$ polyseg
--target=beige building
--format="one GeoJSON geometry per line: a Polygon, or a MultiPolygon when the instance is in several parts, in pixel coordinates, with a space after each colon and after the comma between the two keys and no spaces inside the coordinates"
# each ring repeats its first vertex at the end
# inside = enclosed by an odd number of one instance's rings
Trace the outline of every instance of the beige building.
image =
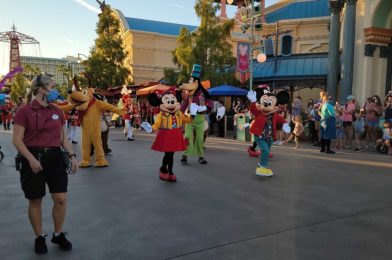
{"type": "Polygon", "coordinates": [[[178,24],[141,19],[126,17],[118,10],[113,11],[115,17],[120,21],[122,39],[124,43],[124,47],[128,54],[128,56],[125,62],[131,72],[131,80],[136,84],[153,81],[158,81],[163,78],[163,69],[166,67],[175,67],[172,60],[172,51],[176,48],[177,44],[176,41],[182,27],[186,27],[190,32],[198,28],[194,26],[178,24]]]}
{"type": "Polygon", "coordinates": [[[69,68],[73,77],[74,75],[78,75],[84,71],[84,66],[80,62],[77,57],[68,56],[65,58],[60,59],[56,58],[37,57],[33,56],[20,56],[21,64],[22,68],[27,64],[38,67],[42,73],[53,75],[53,78],[56,83],[62,85],[63,83],[67,83],[68,78],[58,71],[58,66],[61,65],[65,66],[69,68]]]}
{"type": "MultiPolygon", "coordinates": [[[[354,65],[353,72],[353,77],[352,92],[363,103],[366,97],[376,94],[383,98],[391,89],[392,79],[392,0],[359,0],[356,4],[355,37],[354,65]]],[[[340,46],[344,47],[343,41],[340,46]]],[[[344,30],[344,23],[341,28],[344,30]]]]}

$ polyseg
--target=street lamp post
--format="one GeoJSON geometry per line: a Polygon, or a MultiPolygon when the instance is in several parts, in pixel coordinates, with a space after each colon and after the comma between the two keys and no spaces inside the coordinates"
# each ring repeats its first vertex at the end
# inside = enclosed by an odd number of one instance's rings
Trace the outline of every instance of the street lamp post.
{"type": "Polygon", "coordinates": [[[89,58],[85,55],[81,53],[76,54],[78,55],[78,60],[83,60],[79,57],[82,56],[88,59],[89,58]]]}

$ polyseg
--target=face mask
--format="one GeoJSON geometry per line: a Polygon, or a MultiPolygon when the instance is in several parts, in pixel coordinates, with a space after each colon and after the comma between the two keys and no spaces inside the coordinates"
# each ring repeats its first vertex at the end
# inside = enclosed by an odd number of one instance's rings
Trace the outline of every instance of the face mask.
{"type": "Polygon", "coordinates": [[[47,96],[47,101],[50,102],[54,102],[58,100],[59,96],[59,94],[57,90],[51,90],[47,96]]]}

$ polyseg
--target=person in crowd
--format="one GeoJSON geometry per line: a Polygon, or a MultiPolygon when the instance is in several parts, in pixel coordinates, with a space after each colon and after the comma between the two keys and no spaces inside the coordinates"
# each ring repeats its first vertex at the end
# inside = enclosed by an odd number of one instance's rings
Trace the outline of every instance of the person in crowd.
{"type": "Polygon", "coordinates": [[[41,254],[47,253],[47,248],[45,240],[46,236],[43,232],[42,223],[42,199],[45,195],[45,184],[47,184],[54,203],[52,211],[52,215],[54,224],[54,232],[52,236],[51,242],[58,245],[61,250],[68,251],[72,249],[72,243],[64,236],[68,233],[64,232],[63,227],[67,205],[67,195],[68,177],[66,167],[66,161],[63,155],[62,148],[68,153],[68,157],[70,161],[72,172],[75,173],[77,168],[76,156],[73,150],[72,145],[67,138],[67,134],[63,127],[65,123],[63,112],[55,106],[49,103],[54,101],[49,99],[55,83],[49,76],[43,75],[35,77],[32,81],[31,88],[28,94],[27,104],[18,110],[15,116],[14,124],[13,141],[14,145],[21,155],[20,177],[22,189],[27,200],[29,200],[28,211],[29,219],[36,237],[34,248],[36,253],[41,254]]]}
{"type": "Polygon", "coordinates": [[[354,101],[355,100],[354,96],[350,95],[346,98],[346,104],[340,108],[342,112],[342,116],[345,139],[344,140],[344,148],[351,149],[352,147],[351,143],[353,138],[353,129],[352,125],[353,123],[353,116],[355,112],[356,108],[354,101]]]}
{"type": "Polygon", "coordinates": [[[3,124],[4,130],[10,130],[11,123],[12,119],[12,113],[14,106],[9,96],[6,96],[5,99],[5,103],[2,105],[0,105],[1,115],[1,120],[3,124]]]}
{"type": "Polygon", "coordinates": [[[388,154],[391,155],[392,155],[392,123],[388,121],[389,122],[384,122],[384,128],[383,135],[385,141],[386,139],[386,144],[388,147],[388,154]]]}
{"type": "Polygon", "coordinates": [[[392,94],[388,96],[387,95],[385,102],[385,108],[384,113],[385,121],[388,121],[392,123],[392,94]]]}
{"type": "Polygon", "coordinates": [[[361,145],[361,141],[360,139],[363,134],[364,134],[365,130],[365,123],[363,115],[363,110],[362,108],[359,112],[358,109],[355,113],[355,121],[353,122],[354,130],[355,141],[356,149],[355,147],[354,151],[360,151],[364,148],[361,145]]]}
{"type": "Polygon", "coordinates": [[[336,137],[335,120],[335,111],[334,106],[329,103],[328,96],[326,93],[322,98],[322,103],[319,112],[320,117],[321,117],[320,123],[320,127],[321,147],[320,152],[325,152],[329,154],[334,154],[335,152],[330,149],[331,141],[331,139],[335,139],[336,137]]]}
{"type": "Polygon", "coordinates": [[[75,109],[74,108],[71,112],[67,113],[68,115],[68,124],[69,138],[72,144],[78,144],[77,140],[80,127],[79,114],[79,112],[75,109]]]}
{"type": "Polygon", "coordinates": [[[292,130],[294,129],[295,125],[293,122],[293,118],[299,115],[301,115],[302,111],[302,104],[301,97],[299,96],[295,96],[297,97],[294,97],[292,105],[290,115],[291,113],[291,118],[290,123],[289,123],[292,130]]]}
{"type": "MultiPolygon", "coordinates": [[[[340,110],[336,110],[336,119],[335,123],[336,131],[336,147],[335,145],[336,152],[341,152],[342,149],[344,145],[343,145],[345,137],[344,127],[343,124],[342,111],[340,110]]],[[[338,105],[337,106],[338,108],[338,105]]]]}
{"type": "Polygon", "coordinates": [[[286,144],[294,139],[296,146],[295,144],[295,149],[298,149],[299,147],[299,139],[302,134],[303,134],[304,128],[303,124],[302,123],[302,119],[300,115],[298,115],[293,117],[294,129],[289,137],[285,142],[286,144]]]}
{"type": "Polygon", "coordinates": [[[316,146],[320,146],[321,145],[320,124],[321,117],[319,112],[321,107],[322,102],[322,98],[324,95],[328,95],[326,91],[325,90],[321,90],[319,94],[321,98],[316,100],[314,105],[314,109],[313,114],[314,112],[315,125],[315,129],[316,133],[315,134],[317,138],[317,141],[312,145],[316,146]]]}
{"type": "MultiPolygon", "coordinates": [[[[273,143],[276,145],[282,145],[284,142],[285,138],[285,134],[283,130],[282,131],[283,124],[279,123],[278,122],[276,126],[277,134],[277,140],[273,143]]],[[[278,107],[278,112],[279,116],[283,117],[286,121],[286,122],[290,121],[290,118],[287,107],[287,104],[279,104],[278,107]]]]}
{"type": "Polygon", "coordinates": [[[379,123],[379,119],[383,112],[383,107],[380,99],[379,96],[375,95],[369,100],[369,102],[366,106],[366,123],[367,127],[366,142],[366,147],[364,148],[368,148],[370,144],[371,145],[376,145],[377,133],[379,123]]]}
{"type": "Polygon", "coordinates": [[[308,125],[309,133],[309,138],[311,141],[313,143],[317,141],[317,138],[315,126],[314,109],[314,101],[313,99],[309,99],[308,102],[306,109],[307,125],[308,125]]]}
{"type": "Polygon", "coordinates": [[[218,133],[217,137],[224,137],[225,127],[224,121],[225,123],[225,117],[226,109],[222,100],[220,100],[218,106],[216,118],[216,120],[218,123],[218,133]]]}
{"type": "Polygon", "coordinates": [[[210,115],[210,127],[209,125],[210,131],[210,135],[213,135],[214,133],[214,123],[216,122],[216,118],[218,107],[219,101],[217,101],[215,97],[211,97],[213,98],[212,105],[212,111],[210,115]]]}

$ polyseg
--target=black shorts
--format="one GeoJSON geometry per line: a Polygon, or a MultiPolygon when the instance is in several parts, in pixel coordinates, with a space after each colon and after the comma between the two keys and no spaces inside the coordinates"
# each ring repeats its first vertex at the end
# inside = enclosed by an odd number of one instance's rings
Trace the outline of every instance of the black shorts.
{"type": "MultiPolygon", "coordinates": [[[[22,167],[20,173],[20,178],[21,186],[26,198],[30,200],[37,199],[44,197],[46,193],[45,183],[47,183],[49,188],[50,193],[66,193],[68,184],[68,178],[67,174],[61,153],[60,149],[57,151],[52,151],[44,153],[40,153],[40,159],[43,171],[35,174],[31,169],[28,161],[24,157],[22,160],[22,167]]],[[[33,155],[38,159],[38,153],[33,151],[33,155]]]]}
{"type": "Polygon", "coordinates": [[[350,121],[344,121],[343,123],[343,127],[351,127],[352,126],[352,122],[350,121]]]}

